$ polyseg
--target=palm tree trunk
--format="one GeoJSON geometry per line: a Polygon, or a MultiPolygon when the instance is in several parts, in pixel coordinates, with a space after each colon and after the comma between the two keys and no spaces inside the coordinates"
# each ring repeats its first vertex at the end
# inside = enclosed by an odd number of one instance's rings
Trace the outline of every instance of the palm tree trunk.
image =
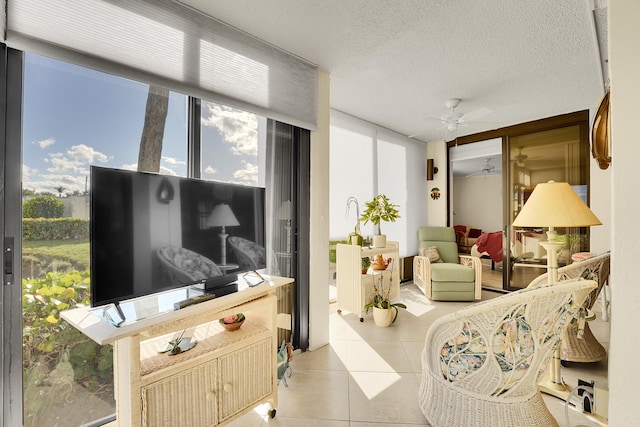
{"type": "Polygon", "coordinates": [[[159,172],[162,149],[163,138],[168,106],[169,91],[167,89],[151,85],[149,89],[148,97],[146,106],[144,126],[141,139],[138,162],[138,171],[159,172]]]}

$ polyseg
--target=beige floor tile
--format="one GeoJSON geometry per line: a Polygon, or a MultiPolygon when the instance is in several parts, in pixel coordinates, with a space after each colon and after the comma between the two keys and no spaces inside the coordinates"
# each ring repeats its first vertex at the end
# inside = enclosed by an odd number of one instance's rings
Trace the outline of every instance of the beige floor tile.
{"type": "Polygon", "coordinates": [[[314,351],[310,351],[294,354],[294,357],[290,364],[294,370],[320,370],[343,371],[347,369],[345,365],[347,358],[347,348],[350,341],[334,340],[329,344],[314,351]]]}
{"type": "Polygon", "coordinates": [[[288,380],[289,387],[280,386],[278,393],[278,406],[277,413],[283,417],[290,418],[325,420],[349,420],[349,373],[344,371],[301,370],[294,368],[292,375],[288,380]]]}
{"type": "Polygon", "coordinates": [[[393,423],[400,424],[427,424],[417,402],[418,383],[414,373],[386,373],[352,372],[349,385],[350,414],[352,421],[393,423]]]}
{"type": "Polygon", "coordinates": [[[413,368],[404,348],[401,343],[390,341],[350,341],[346,344],[348,348],[346,366],[350,372],[413,372],[413,368]]]}

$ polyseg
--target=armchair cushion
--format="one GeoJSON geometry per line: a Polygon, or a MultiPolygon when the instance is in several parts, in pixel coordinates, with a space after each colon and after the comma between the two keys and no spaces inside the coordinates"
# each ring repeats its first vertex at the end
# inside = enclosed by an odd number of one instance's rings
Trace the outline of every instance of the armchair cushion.
{"type": "Polygon", "coordinates": [[[459,282],[474,283],[475,278],[473,269],[459,264],[447,263],[431,264],[431,278],[432,282],[459,282]]]}

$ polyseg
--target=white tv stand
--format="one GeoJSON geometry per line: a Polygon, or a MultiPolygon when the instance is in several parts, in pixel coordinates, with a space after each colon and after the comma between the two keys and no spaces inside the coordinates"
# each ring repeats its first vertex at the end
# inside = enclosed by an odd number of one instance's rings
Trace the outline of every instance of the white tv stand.
{"type": "Polygon", "coordinates": [[[238,292],[193,305],[177,311],[170,311],[115,327],[102,320],[87,307],[73,309],[60,313],[64,319],[100,345],[114,343],[114,376],[116,404],[116,422],[108,425],[134,427],[149,427],[163,425],[199,427],[204,426],[222,426],[248,412],[257,405],[267,402],[271,405],[270,415],[274,417],[277,404],[277,311],[275,288],[294,282],[292,278],[268,277],[266,282],[255,287],[241,286],[238,292]],[[186,329],[185,335],[199,340],[193,349],[174,356],[158,352],[186,329]],[[235,313],[244,313],[247,319],[239,330],[231,332],[224,330],[218,323],[219,319],[235,313]]]}

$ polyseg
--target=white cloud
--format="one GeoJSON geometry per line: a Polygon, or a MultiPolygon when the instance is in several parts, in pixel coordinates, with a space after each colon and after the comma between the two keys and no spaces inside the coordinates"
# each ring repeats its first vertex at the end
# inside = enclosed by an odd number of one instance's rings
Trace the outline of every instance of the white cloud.
{"type": "Polygon", "coordinates": [[[51,165],[47,169],[47,171],[56,174],[65,173],[88,174],[89,170],[88,164],[79,161],[74,159],[70,159],[65,156],[61,153],[52,153],[47,162],[51,165]]]}
{"type": "Polygon", "coordinates": [[[55,143],[55,139],[53,138],[47,138],[47,139],[36,141],[34,141],[31,143],[39,145],[42,149],[46,148],[54,144],[55,143]]]}
{"type": "Polygon", "coordinates": [[[216,169],[209,165],[210,166],[205,167],[204,172],[207,174],[213,174],[217,173],[217,169],[216,169]]]}
{"type": "Polygon", "coordinates": [[[136,163],[128,164],[124,164],[119,168],[126,170],[136,171],[138,168],[138,166],[137,161],[136,163]]]}
{"type": "Polygon", "coordinates": [[[233,177],[240,183],[250,185],[256,185],[258,181],[258,166],[243,160],[243,169],[238,170],[233,173],[233,177]]]}
{"type": "Polygon", "coordinates": [[[202,118],[202,125],[215,128],[224,138],[224,142],[231,145],[231,153],[241,155],[257,155],[258,139],[258,122],[255,114],[212,103],[206,103],[209,115],[202,118]]]}
{"type": "Polygon", "coordinates": [[[161,156],[161,161],[171,165],[186,165],[186,161],[179,160],[172,157],[165,156],[161,156]]]}
{"type": "Polygon", "coordinates": [[[177,176],[177,173],[173,170],[169,168],[162,166],[160,166],[160,170],[159,173],[167,175],[176,176],[177,176]]]}
{"type": "Polygon", "coordinates": [[[96,162],[104,163],[111,159],[110,157],[83,144],[73,146],[65,153],[51,153],[47,159],[43,160],[51,165],[46,170],[54,174],[69,173],[79,174],[85,176],[89,174],[89,165],[96,162]]]}
{"type": "Polygon", "coordinates": [[[72,157],[78,161],[88,163],[105,163],[110,160],[110,157],[102,153],[97,151],[90,147],[84,144],[80,144],[71,147],[67,152],[68,155],[72,157]]]}

